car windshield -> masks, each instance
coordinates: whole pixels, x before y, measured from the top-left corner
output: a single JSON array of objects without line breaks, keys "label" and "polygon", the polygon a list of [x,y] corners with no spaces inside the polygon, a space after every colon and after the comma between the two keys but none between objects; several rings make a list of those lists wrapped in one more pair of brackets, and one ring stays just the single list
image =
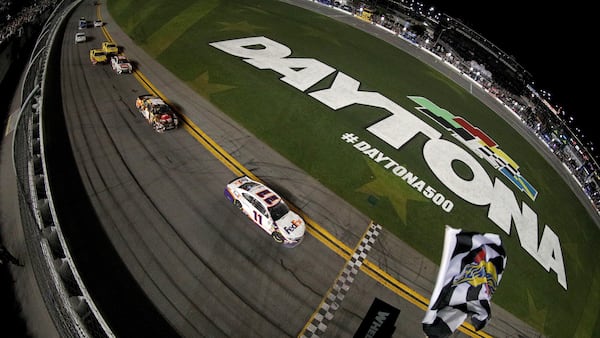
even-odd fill
[{"label": "car windshield", "polygon": [[283,217],[284,216],[289,212],[289,209],[287,205],[282,201],[280,201],[280,202],[273,206],[269,208],[269,211],[271,215],[273,220],[276,221]]},{"label": "car windshield", "polygon": [[170,107],[164,104],[162,105],[158,105],[156,108],[156,112],[158,113],[165,114],[169,114],[170,112]]}]

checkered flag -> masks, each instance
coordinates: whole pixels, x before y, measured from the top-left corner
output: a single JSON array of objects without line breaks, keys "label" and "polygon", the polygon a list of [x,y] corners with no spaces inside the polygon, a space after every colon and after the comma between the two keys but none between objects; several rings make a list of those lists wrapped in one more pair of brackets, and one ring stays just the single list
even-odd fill
[{"label": "checkered flag", "polygon": [[499,235],[486,233],[484,234],[468,232],[446,226],[443,252],[441,264],[436,283],[430,302],[429,307],[422,322],[424,331],[429,338],[448,337],[462,324],[469,314],[472,323],[476,330],[482,329],[491,318],[490,300],[498,285],[506,266],[506,256]]}]

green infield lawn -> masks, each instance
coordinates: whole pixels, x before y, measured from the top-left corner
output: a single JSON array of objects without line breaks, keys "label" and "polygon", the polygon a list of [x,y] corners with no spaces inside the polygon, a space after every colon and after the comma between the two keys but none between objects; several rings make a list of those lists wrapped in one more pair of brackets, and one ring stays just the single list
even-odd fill
[{"label": "green infield lawn", "polygon": [[[590,337],[600,335],[600,270],[594,261],[599,257],[600,239],[598,227],[563,180],[537,152],[501,118],[459,86],[431,68],[394,47],[348,25],[277,1],[265,0],[186,0],[174,1],[109,0],[109,12],[133,40],[185,82],[272,147],[369,216],[435,262],[440,261],[445,224],[471,231],[499,233],[502,237],[508,256],[507,268],[493,301],[551,337]],[[536,249],[546,226],[559,237],[568,285],[567,291],[557,281],[557,273],[546,270],[522,248],[526,231],[518,232],[513,221],[509,235],[488,218],[489,205],[475,205],[458,196],[434,175],[422,153],[428,137],[419,135],[397,150],[366,129],[390,115],[384,109],[355,104],[335,111],[307,93],[331,87],[335,72],[304,92],[280,80],[283,75],[271,70],[263,70],[208,44],[215,42],[263,35],[290,48],[294,58],[313,58],[360,82],[360,91],[378,92],[443,133],[442,138],[465,148],[442,127],[414,107],[420,106],[408,96],[424,97],[456,116],[461,116],[495,140],[501,149],[518,164],[520,172],[539,193],[535,201],[520,191],[505,177],[483,160],[478,159],[492,181],[498,179],[513,191],[519,207],[526,204],[537,216],[537,231],[528,231]],[[352,133],[411,172],[453,204],[452,210],[448,212],[413,186],[341,138],[344,133]],[[464,180],[469,180],[470,170],[458,162],[453,168]]]}]

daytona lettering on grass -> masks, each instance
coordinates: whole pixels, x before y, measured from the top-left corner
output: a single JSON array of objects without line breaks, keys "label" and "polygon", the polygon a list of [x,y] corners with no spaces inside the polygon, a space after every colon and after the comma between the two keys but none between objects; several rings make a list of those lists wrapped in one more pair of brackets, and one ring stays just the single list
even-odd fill
[{"label": "daytona lettering on grass", "polygon": [[455,204],[451,201],[446,199],[442,194],[422,180],[416,175],[389,157],[384,155],[381,151],[373,147],[368,143],[364,141],[359,141],[359,137],[352,133],[344,133],[341,137],[341,139],[353,145],[353,147],[379,164],[400,178],[411,187],[421,193],[435,204],[441,207],[442,211],[451,212]]},{"label": "daytona lettering on grass", "polygon": [[[388,115],[365,129],[397,150],[410,143],[417,135],[428,137],[422,148],[423,158],[435,176],[458,197],[475,206],[487,208],[487,218],[510,236],[512,227],[516,230],[521,247],[547,271],[554,271],[558,282],[564,289],[568,289],[566,272],[559,236],[546,224],[538,224],[538,214],[524,201],[518,200],[512,190],[499,177],[490,177],[484,168],[473,155],[474,149],[470,143],[471,139],[477,138],[483,141],[496,156],[486,156],[486,162],[504,160],[496,164],[503,176],[510,179],[513,187],[520,187],[535,203],[537,192],[521,175],[516,164],[498,147],[496,143],[478,128],[467,121],[451,114],[427,99],[416,96],[408,97],[419,105],[418,109],[455,133],[466,131],[462,137],[471,153],[453,142],[442,138],[442,133],[406,109],[379,93],[360,90],[361,82],[340,71],[315,59],[291,57],[291,48],[263,36],[258,36],[209,43],[214,47],[234,56],[241,57],[243,61],[259,69],[272,70],[282,75],[280,80],[303,92],[335,111],[354,105],[361,105],[380,108],[387,111]],[[453,161],[460,161],[471,170],[473,178],[468,181],[456,174],[452,166]],[[336,74],[329,88],[310,91],[312,87],[335,72]],[[486,153],[486,149],[477,148],[477,156],[483,156],[479,151]]]}]

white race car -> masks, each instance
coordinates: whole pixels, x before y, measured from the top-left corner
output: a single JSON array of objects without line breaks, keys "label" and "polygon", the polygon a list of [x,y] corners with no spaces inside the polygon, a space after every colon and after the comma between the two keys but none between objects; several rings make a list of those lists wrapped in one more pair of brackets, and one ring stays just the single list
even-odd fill
[{"label": "white race car", "polygon": [[75,35],[75,43],[84,42],[87,40],[85,32],[77,32]]},{"label": "white race car", "polygon": [[225,196],[246,215],[266,232],[271,235],[276,242],[281,243],[287,247],[293,247],[298,245],[302,241],[305,231],[305,222],[300,216],[290,210],[282,198],[272,190],[261,183],[253,180],[246,176],[242,176],[228,183],[224,192]]},{"label": "white race car", "polygon": [[110,60],[112,69],[118,74],[127,73],[131,74],[132,72],[132,66],[128,59],[123,55],[113,55]]}]

